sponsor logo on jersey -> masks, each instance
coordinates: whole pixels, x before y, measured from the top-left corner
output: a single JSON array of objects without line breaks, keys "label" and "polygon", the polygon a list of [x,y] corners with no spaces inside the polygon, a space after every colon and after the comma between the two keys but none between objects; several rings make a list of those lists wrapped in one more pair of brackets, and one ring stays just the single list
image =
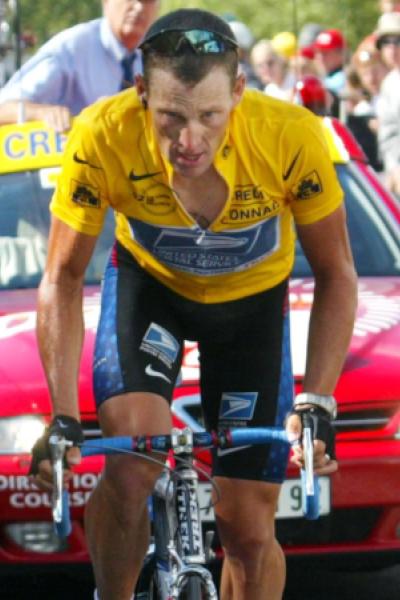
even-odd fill
[{"label": "sponsor logo on jersey", "polygon": [[258,392],[226,392],[222,394],[220,406],[219,419],[222,420],[237,420],[248,421],[253,418],[255,408],[258,396]]},{"label": "sponsor logo on jersey", "polygon": [[269,202],[255,203],[245,205],[233,204],[221,221],[222,223],[227,224],[238,223],[242,222],[249,223],[255,223],[270,218],[279,213],[282,204],[276,199],[271,199]]},{"label": "sponsor logo on jersey", "polygon": [[299,156],[302,150],[302,147],[300,147],[300,148],[294,157],[287,170],[283,174],[282,176],[284,181],[287,181],[289,178],[291,174]]},{"label": "sponsor logo on jersey", "polygon": [[91,163],[83,158],[79,156],[77,152],[76,151],[73,155],[73,161],[79,164],[87,165],[88,166],[93,169],[102,170],[102,168],[101,166],[97,166]]},{"label": "sponsor logo on jersey", "polygon": [[73,202],[83,207],[96,208],[100,208],[101,206],[100,193],[98,189],[91,185],[74,180],[72,180],[71,185],[71,197]]},{"label": "sponsor logo on jersey", "polygon": [[140,181],[142,180],[151,178],[160,174],[161,174],[161,171],[153,172],[150,173],[136,174],[133,169],[132,169],[129,174],[129,179],[132,181]]},{"label": "sponsor logo on jersey", "polygon": [[293,188],[293,192],[295,197],[300,200],[307,200],[319,195],[323,192],[322,184],[319,176],[316,170],[314,170],[301,179],[299,183]]},{"label": "sponsor logo on jersey", "polygon": [[217,233],[194,226],[190,229],[186,227],[162,227],[129,217],[128,218],[132,233],[132,237],[143,247],[150,252],[159,260],[170,267],[181,271],[203,275],[211,275],[244,270],[254,264],[259,262],[269,255],[276,251],[279,245],[279,215],[249,227]]},{"label": "sponsor logo on jersey", "polygon": [[169,214],[176,209],[176,202],[171,193],[168,187],[161,184],[157,184],[147,188],[142,192],[134,191],[133,195],[135,199],[145,211],[153,215],[162,216]]},{"label": "sponsor logo on jersey", "polygon": [[176,359],[179,352],[180,346],[177,340],[165,329],[156,323],[152,322],[148,328],[143,338],[140,349],[158,358],[170,368]]}]

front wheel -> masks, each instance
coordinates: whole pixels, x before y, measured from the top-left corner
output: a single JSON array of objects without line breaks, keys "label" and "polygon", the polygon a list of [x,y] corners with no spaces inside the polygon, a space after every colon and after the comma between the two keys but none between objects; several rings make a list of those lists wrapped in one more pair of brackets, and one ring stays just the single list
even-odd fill
[{"label": "front wheel", "polygon": [[201,579],[196,575],[190,575],[184,589],[181,595],[181,600],[206,600],[206,597]]}]

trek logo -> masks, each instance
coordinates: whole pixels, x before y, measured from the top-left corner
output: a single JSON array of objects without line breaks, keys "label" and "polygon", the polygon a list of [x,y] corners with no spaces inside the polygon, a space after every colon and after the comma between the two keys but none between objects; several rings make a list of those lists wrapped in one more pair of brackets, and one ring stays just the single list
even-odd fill
[{"label": "trek logo", "polygon": [[76,151],[73,155],[73,161],[79,164],[83,164],[88,166],[94,169],[102,170],[102,167],[94,165],[83,159],[79,157],[77,152]]},{"label": "trek logo", "polygon": [[161,171],[157,172],[141,174],[142,175],[136,175],[132,169],[129,174],[129,180],[134,181],[138,181],[150,178],[155,176],[161,174]]},{"label": "trek logo", "polygon": [[299,156],[302,150],[302,147],[300,147],[300,148],[293,159],[285,173],[283,173],[283,180],[286,181],[287,181],[291,174]]},{"label": "trek logo", "polygon": [[220,420],[251,420],[253,417],[258,396],[258,392],[226,392],[222,394],[219,417]]},{"label": "trek logo", "polygon": [[145,369],[145,373],[150,376],[152,377],[156,377],[161,378],[168,382],[169,383],[171,383],[171,380],[166,375],[161,372],[154,369],[153,368],[151,364],[148,364]]}]

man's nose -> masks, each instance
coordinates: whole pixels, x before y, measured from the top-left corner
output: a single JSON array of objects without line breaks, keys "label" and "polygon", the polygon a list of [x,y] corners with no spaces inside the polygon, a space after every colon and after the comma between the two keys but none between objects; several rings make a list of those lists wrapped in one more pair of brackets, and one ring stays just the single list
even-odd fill
[{"label": "man's nose", "polygon": [[201,129],[199,125],[195,123],[188,123],[180,130],[179,137],[179,144],[186,150],[196,150],[199,146],[201,138]]}]

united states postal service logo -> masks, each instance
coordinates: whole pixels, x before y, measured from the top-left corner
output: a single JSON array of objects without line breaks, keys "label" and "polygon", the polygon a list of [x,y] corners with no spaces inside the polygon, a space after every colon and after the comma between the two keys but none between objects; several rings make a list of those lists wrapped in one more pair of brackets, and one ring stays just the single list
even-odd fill
[{"label": "united states postal service logo", "polygon": [[258,392],[226,392],[222,394],[220,408],[219,419],[228,420],[252,420],[258,396]]},{"label": "united states postal service logo", "polygon": [[156,352],[156,353],[160,358],[164,357],[171,365],[175,360],[179,351],[179,343],[168,331],[156,323],[152,322],[148,328],[142,340],[142,346],[153,348]]}]

